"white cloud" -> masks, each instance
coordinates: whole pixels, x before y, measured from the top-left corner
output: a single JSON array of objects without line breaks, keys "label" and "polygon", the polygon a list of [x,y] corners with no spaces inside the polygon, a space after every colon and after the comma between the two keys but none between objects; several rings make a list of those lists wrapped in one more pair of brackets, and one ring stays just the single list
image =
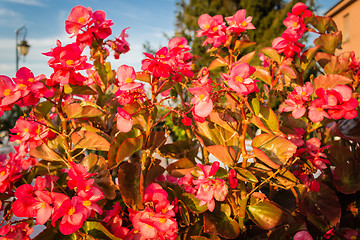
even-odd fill
[{"label": "white cloud", "polygon": [[38,6],[45,6],[41,1],[37,0],[5,0],[5,1],[13,3],[23,4],[27,5]]},{"label": "white cloud", "polygon": [[13,11],[9,9],[4,8],[0,8],[0,16],[3,17],[1,16],[12,17],[16,17],[20,15],[18,12]]}]

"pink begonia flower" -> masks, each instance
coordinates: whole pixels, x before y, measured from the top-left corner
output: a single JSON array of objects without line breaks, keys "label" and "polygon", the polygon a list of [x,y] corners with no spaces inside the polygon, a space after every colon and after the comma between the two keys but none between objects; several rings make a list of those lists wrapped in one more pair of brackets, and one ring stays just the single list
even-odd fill
[{"label": "pink begonia flower", "polygon": [[113,41],[111,40],[106,41],[106,44],[112,48],[115,51],[114,56],[115,59],[119,59],[120,54],[122,54],[126,53],[130,50],[130,46],[128,42],[124,39],[130,36],[124,32],[128,29],[130,28],[128,27],[124,29],[123,29],[119,36],[114,40]]},{"label": "pink begonia flower", "polygon": [[111,232],[116,236],[120,238],[125,238],[128,233],[129,233],[129,229],[125,227],[122,226],[123,222],[123,221],[120,215],[121,210],[121,206],[119,202],[117,202],[113,205],[113,209],[107,210],[105,210],[106,217],[104,218],[104,222],[108,224],[106,225],[110,225]]},{"label": "pink begonia flower", "polygon": [[117,123],[117,127],[120,132],[129,132],[132,128],[133,124],[133,120],[130,114],[123,109],[121,108],[116,109],[118,110],[116,115]]},{"label": "pink begonia flower", "polygon": [[198,21],[199,27],[200,25],[201,30],[197,31],[197,35],[198,37],[203,36],[208,36],[208,37],[218,33],[219,30],[223,30],[226,27],[224,22],[223,21],[223,16],[221,15],[216,15],[212,17],[207,14],[204,14],[199,17]]},{"label": "pink begonia flower", "polygon": [[341,118],[350,119],[355,118],[357,115],[356,107],[357,108],[359,104],[357,100],[354,98],[352,98],[352,90],[349,86],[343,85],[338,85],[333,88],[329,90],[326,91],[326,95],[328,102],[329,107],[328,112],[331,118],[336,120]]},{"label": "pink begonia flower", "polygon": [[80,188],[77,190],[86,189],[86,186],[82,186],[89,178],[97,174],[95,173],[89,173],[87,168],[84,166],[80,164],[77,164],[73,162],[69,162],[70,166],[68,173],[69,179],[69,180],[67,183],[68,187],[71,189]]},{"label": "pink begonia flower", "polygon": [[266,56],[261,52],[259,54],[259,58],[262,63],[262,66],[266,68],[267,67],[269,67],[269,58]]},{"label": "pink begonia flower", "polygon": [[315,122],[313,123],[320,122],[324,119],[324,117],[329,118],[330,118],[329,114],[323,109],[326,108],[327,108],[327,104],[324,99],[318,98],[311,102],[311,105],[310,105],[308,114],[310,121]]},{"label": "pink begonia flower", "polygon": [[321,147],[321,144],[320,139],[316,138],[311,138],[306,141],[307,152],[309,153],[309,158],[308,156],[309,161],[313,163],[315,167],[321,170],[326,168],[326,165],[324,164],[331,164],[329,160],[326,159],[326,155],[323,152],[325,149],[330,147],[331,146],[327,146]]},{"label": "pink begonia flower", "polygon": [[313,240],[312,236],[306,231],[302,230],[304,231],[300,231],[295,234],[293,238],[293,240]]},{"label": "pink begonia flower", "polygon": [[299,16],[298,16],[294,14],[287,13],[288,17],[283,20],[283,24],[288,28],[291,28],[297,30],[301,27],[303,23],[302,22]]},{"label": "pink begonia flower", "polygon": [[170,38],[168,45],[169,49],[172,50],[176,49],[177,50],[190,50],[188,43],[188,41],[183,37],[176,37],[171,39]]},{"label": "pink begonia flower", "polygon": [[197,116],[205,118],[206,117],[210,114],[213,108],[213,103],[210,97],[210,95],[207,89],[203,87],[196,87],[192,88],[189,88],[189,92],[194,95],[195,95],[193,99],[192,97],[191,103],[194,104],[194,112]]},{"label": "pink begonia flower", "polygon": [[142,86],[142,84],[134,81],[136,78],[136,74],[134,68],[130,66],[125,65],[121,65],[117,70],[116,74],[117,74],[118,81],[120,86],[120,90],[124,91],[131,90],[138,88]]},{"label": "pink begonia flower", "polygon": [[78,35],[80,29],[88,24],[90,20],[92,14],[92,10],[90,8],[86,8],[82,6],[75,6],[71,11],[69,15],[67,20],[65,22],[65,29],[67,33],[71,34]]},{"label": "pink begonia flower", "polygon": [[237,181],[236,175],[236,171],[233,169],[231,169],[228,174],[229,184],[230,187],[234,189],[237,187],[238,179]]},{"label": "pink begonia flower", "polygon": [[142,60],[142,65],[141,70],[150,72],[154,77],[160,78],[161,77],[165,78],[169,78],[171,74],[172,70],[171,66],[167,62],[172,58],[169,54],[169,50],[167,47],[163,47],[157,51],[154,55],[148,53],[144,53],[144,55],[149,58],[147,59]]},{"label": "pink begonia flower", "polygon": [[237,94],[242,95],[247,95],[253,92],[257,92],[259,91],[257,87],[256,83],[254,79],[248,78],[257,70],[253,67],[249,66],[249,64],[247,63],[234,63],[231,69],[230,76],[228,82],[229,87],[237,93]]},{"label": "pink begonia flower", "polygon": [[76,196],[74,196],[71,200],[69,199],[65,200],[61,205],[55,212],[55,213],[52,218],[52,226],[55,227],[55,223],[58,219],[62,217],[62,219],[59,226],[59,229],[62,234],[67,235],[71,234],[79,230],[88,216],[88,212],[87,208],[83,205],[83,201],[80,197]]},{"label": "pink begonia flower", "polygon": [[233,16],[225,18],[229,26],[227,29],[235,33],[240,33],[245,31],[246,30],[251,29],[255,29],[254,25],[251,23],[252,19],[252,17],[250,16],[246,18],[246,10],[244,9],[240,9],[242,10],[238,10]]}]

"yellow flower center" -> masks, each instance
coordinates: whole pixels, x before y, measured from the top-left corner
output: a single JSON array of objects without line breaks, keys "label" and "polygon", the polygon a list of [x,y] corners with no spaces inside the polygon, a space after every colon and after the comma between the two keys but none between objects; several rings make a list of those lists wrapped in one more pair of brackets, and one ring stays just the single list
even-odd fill
[{"label": "yellow flower center", "polygon": [[81,17],[78,19],[78,23],[83,24],[85,23],[85,18]]},{"label": "yellow flower center", "polygon": [[213,32],[214,30],[214,32],[218,30],[218,28],[217,27],[213,27],[212,30]]},{"label": "yellow flower center", "polygon": [[67,61],[66,59],[66,64],[69,65],[73,65],[74,63],[74,61],[70,59],[68,59]]},{"label": "yellow flower center", "polygon": [[88,184],[85,189],[88,190],[92,189],[91,188],[90,184],[89,186]]},{"label": "yellow flower center", "polygon": [[138,230],[134,230],[134,232],[135,234],[139,232]]},{"label": "yellow flower center", "polygon": [[203,95],[202,93],[199,97],[200,101],[204,101],[203,100],[205,97],[204,93]]},{"label": "yellow flower center", "polygon": [[41,205],[41,208],[45,209],[45,204],[44,201]]},{"label": "yellow flower center", "polygon": [[206,24],[208,25],[204,25],[206,26],[203,28],[208,29],[210,28],[210,25]]},{"label": "yellow flower center", "polygon": [[184,46],[182,45],[177,46],[180,48],[184,48]]},{"label": "yellow flower center", "polygon": [[126,78],[125,81],[127,83],[132,83],[133,81],[134,80],[130,78]]},{"label": "yellow flower center", "polygon": [[6,173],[5,169],[4,171],[0,172],[0,176],[4,176]]},{"label": "yellow flower center", "polygon": [[235,80],[240,83],[243,83],[243,79],[244,80],[241,76],[236,76]]},{"label": "yellow flower center", "polygon": [[162,213],[165,213],[163,214],[167,213],[168,210],[165,208],[163,208],[162,211]]},{"label": "yellow flower center", "polygon": [[324,111],[323,110],[321,107],[319,107],[316,109],[320,112]]},{"label": "yellow flower center", "polygon": [[5,89],[4,92],[4,96],[8,96],[11,92],[11,90],[9,89]]},{"label": "yellow flower center", "polygon": [[26,128],[25,127],[24,132],[28,133],[26,132],[29,132],[29,130],[30,129]]},{"label": "yellow flower center", "polygon": [[91,204],[91,202],[87,200],[85,201],[83,201],[83,205],[86,207],[90,206]]},{"label": "yellow flower center", "polygon": [[28,81],[29,82],[33,83],[34,81],[34,79],[33,78],[29,78]]},{"label": "yellow flower center", "polygon": [[165,218],[160,218],[159,221],[160,223],[164,223],[168,220]]},{"label": "yellow flower center", "polygon": [[150,225],[146,224],[147,227],[150,228],[154,228]]},{"label": "yellow flower center", "polygon": [[162,54],[158,57],[163,58],[164,58],[166,57]]},{"label": "yellow flower center", "polygon": [[245,21],[244,20],[241,24],[242,27],[246,27],[247,26],[247,22]]},{"label": "yellow flower center", "polygon": [[297,27],[298,24],[295,22],[291,25],[294,27]]},{"label": "yellow flower center", "polygon": [[302,93],[301,91],[301,95],[305,96],[306,94],[307,93],[303,91]]},{"label": "yellow flower center", "polygon": [[22,84],[18,85],[20,86],[20,89],[22,89],[26,88],[26,85]]},{"label": "yellow flower center", "polygon": [[68,212],[68,216],[69,214],[70,216],[74,214],[75,212],[75,207],[71,207]]}]

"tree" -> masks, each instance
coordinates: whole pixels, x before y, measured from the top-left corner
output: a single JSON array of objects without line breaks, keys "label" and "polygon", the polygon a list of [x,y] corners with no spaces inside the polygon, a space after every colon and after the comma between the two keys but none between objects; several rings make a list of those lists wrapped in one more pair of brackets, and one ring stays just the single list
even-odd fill
[{"label": "tree", "polygon": [[[300,2],[299,0],[293,0],[289,2],[282,0],[206,0],[179,0],[177,3],[178,9],[176,17],[176,36],[183,36],[191,43],[194,55],[201,56],[200,64],[209,64],[209,57],[203,57],[207,48],[202,46],[203,40],[202,38],[195,38],[196,31],[199,30],[198,19],[201,15],[206,13],[211,16],[215,15],[232,16],[238,9],[246,9],[247,15],[253,17],[252,23],[256,27],[257,31],[248,31],[248,36],[251,41],[257,42],[256,49],[260,49],[267,46],[271,46],[272,40],[280,35],[286,29],[282,22],[285,18],[287,13],[296,2]],[[314,7],[314,0],[302,1],[302,2],[308,2],[308,5]],[[253,51],[255,47],[248,49],[248,51]]]}]

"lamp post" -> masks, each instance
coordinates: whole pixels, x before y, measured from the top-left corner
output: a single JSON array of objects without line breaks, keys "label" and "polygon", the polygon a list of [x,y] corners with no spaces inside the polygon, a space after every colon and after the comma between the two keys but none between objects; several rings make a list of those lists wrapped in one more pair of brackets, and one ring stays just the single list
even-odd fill
[{"label": "lamp post", "polygon": [[[27,32],[27,30],[25,26],[20,27],[22,28],[16,29],[15,33],[16,37],[16,72],[19,68],[19,59],[21,55],[24,56],[26,56],[29,50],[30,46],[25,39]],[[22,39],[19,43],[19,38],[21,38],[22,36]]]}]

